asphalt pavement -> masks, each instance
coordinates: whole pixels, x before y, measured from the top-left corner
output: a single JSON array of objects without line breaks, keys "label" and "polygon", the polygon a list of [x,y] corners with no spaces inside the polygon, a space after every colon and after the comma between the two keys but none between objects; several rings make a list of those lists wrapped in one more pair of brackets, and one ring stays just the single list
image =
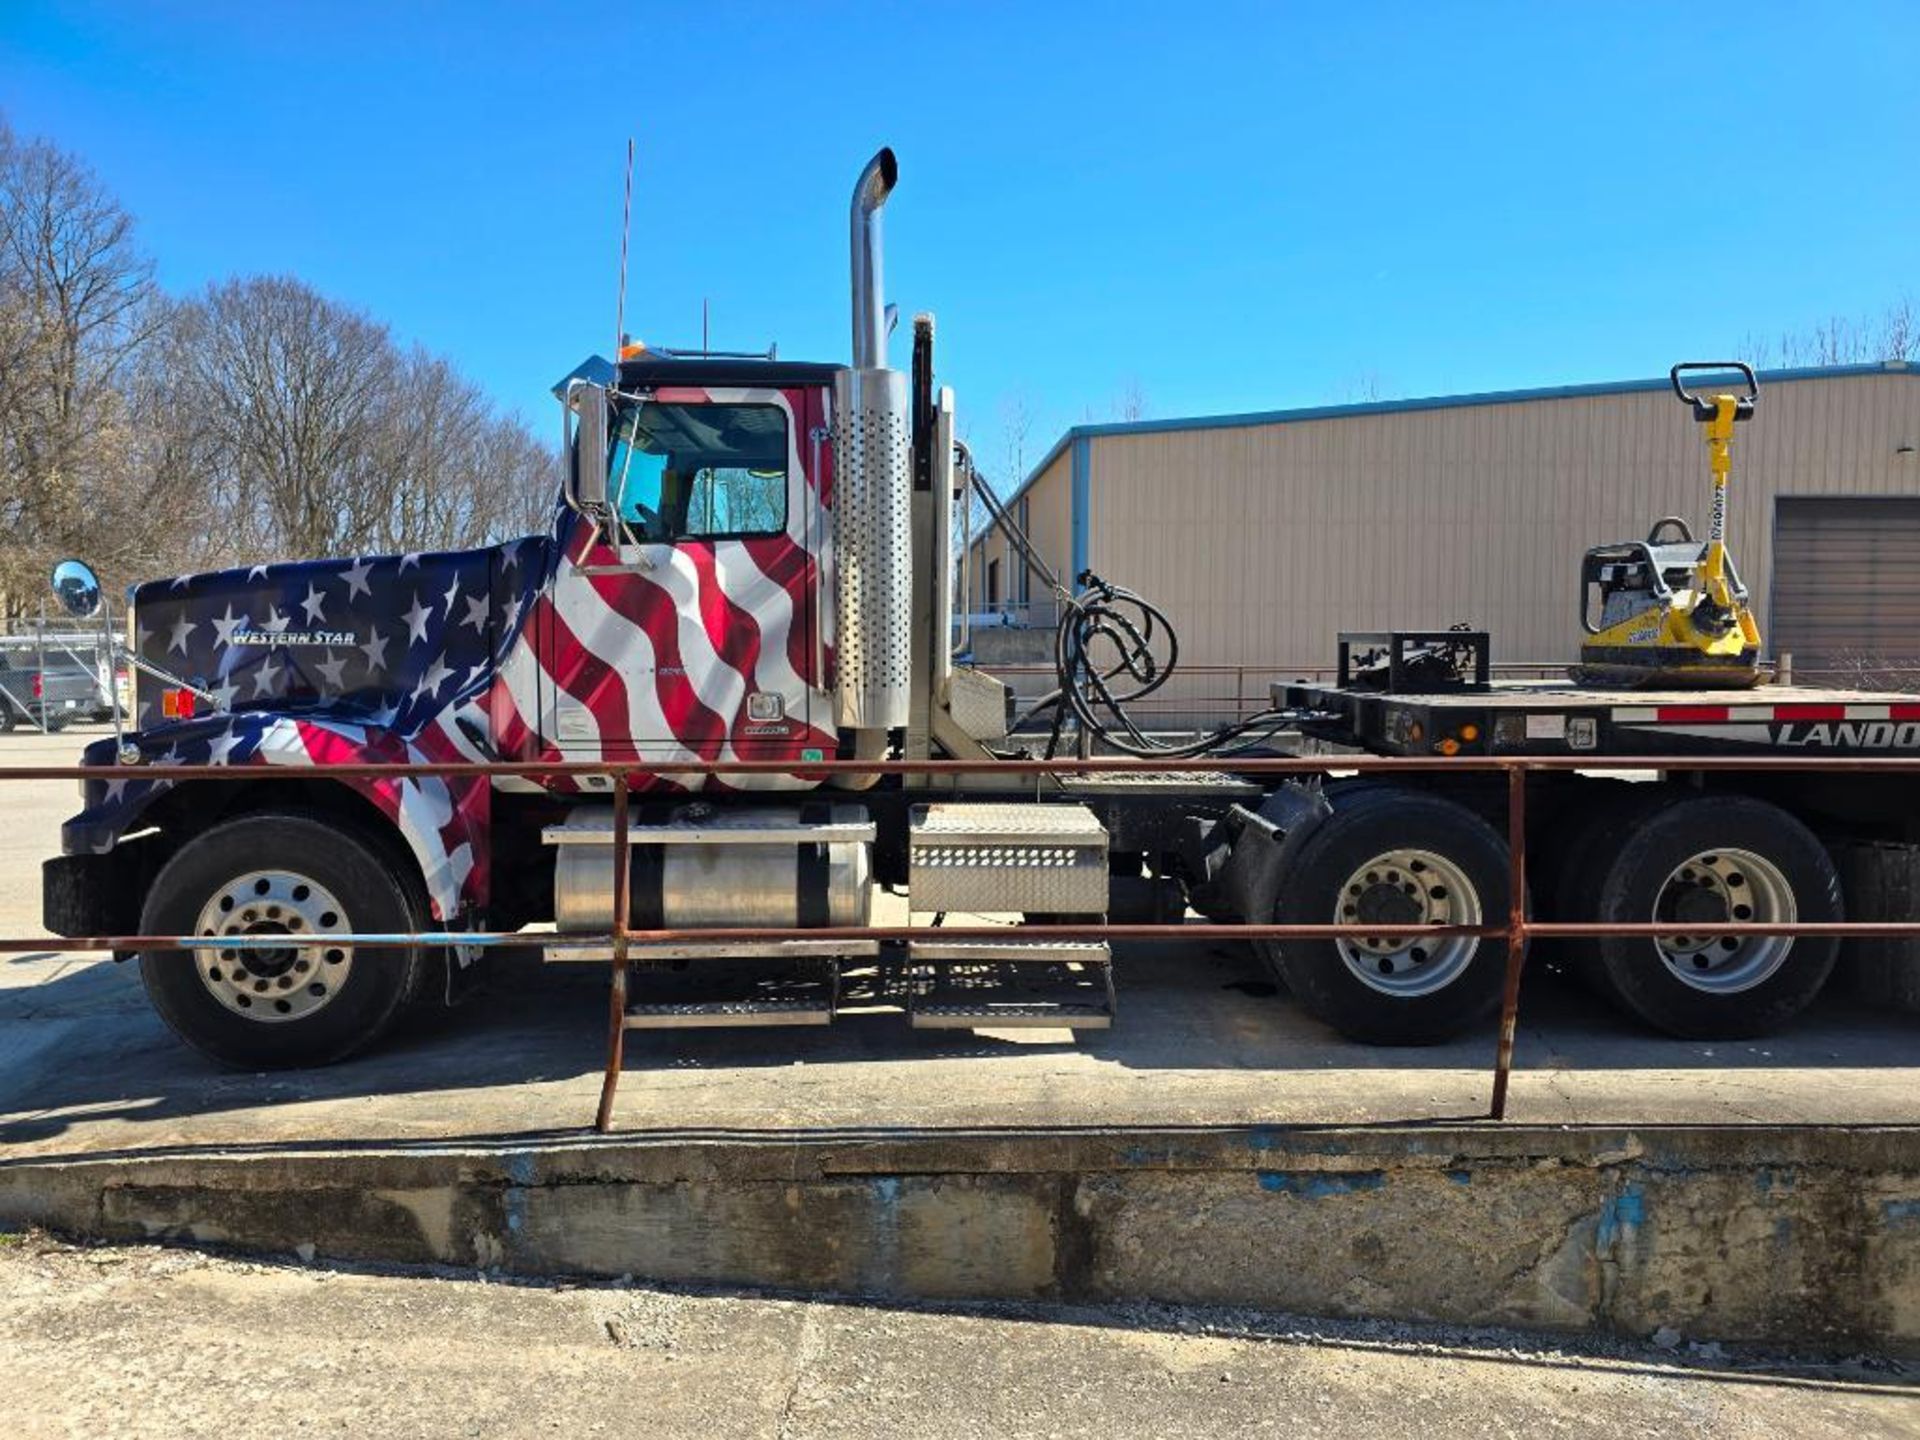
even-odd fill
[{"label": "asphalt pavement", "polygon": [[911,1306],[817,1302],[748,1293],[690,1293],[618,1283],[512,1282],[470,1272],[379,1271],[237,1261],[195,1251],[75,1247],[32,1235],[0,1237],[0,1358],[9,1436],[353,1436],[466,1437],[645,1434],[663,1440],[727,1437],[1026,1437],[1175,1440],[1203,1436],[1366,1437],[1793,1437],[1797,1440],[1885,1440],[1920,1435],[1920,1389],[1901,1363],[1864,1357],[1824,1363],[1713,1346],[1549,1343],[1508,1331],[1310,1321],[1256,1312],[1161,1307]]}]

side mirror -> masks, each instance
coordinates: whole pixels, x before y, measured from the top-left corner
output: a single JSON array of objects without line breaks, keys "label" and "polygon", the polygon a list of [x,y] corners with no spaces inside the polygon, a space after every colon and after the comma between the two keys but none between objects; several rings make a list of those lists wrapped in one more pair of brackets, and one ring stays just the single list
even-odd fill
[{"label": "side mirror", "polygon": [[101,608],[102,589],[99,579],[90,566],[75,557],[59,561],[52,570],[50,581],[55,597],[70,616],[76,619],[87,619],[97,614]]},{"label": "side mirror", "polygon": [[568,386],[567,407],[575,418],[574,439],[570,454],[569,490],[574,504],[583,510],[604,511],[607,503],[609,440],[609,412],[605,387],[577,379]]}]

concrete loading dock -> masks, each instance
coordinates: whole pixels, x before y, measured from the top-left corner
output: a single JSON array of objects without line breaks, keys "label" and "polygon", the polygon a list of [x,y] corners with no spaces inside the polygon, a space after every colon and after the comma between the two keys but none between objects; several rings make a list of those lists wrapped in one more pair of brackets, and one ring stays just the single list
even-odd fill
[{"label": "concrete loading dock", "polygon": [[[519,975],[482,1002],[341,1068],[272,1077],[217,1072],[167,1037],[125,970],[48,953],[0,966],[0,1217],[104,1235],[189,1237],[275,1250],[891,1294],[1155,1298],[1261,1304],[1311,1312],[1533,1324],[1920,1350],[1920,1135],[1911,1122],[1920,1066],[1912,1018],[1857,1009],[1837,992],[1774,1040],[1711,1045],[1648,1038],[1532,974],[1508,1125],[1482,1125],[1492,1035],[1412,1052],[1345,1046],[1278,997],[1249,1004],[1267,978],[1249,956],[1124,952],[1119,975],[1155,1022],[1088,1036],[951,1036],[846,1018],[831,1032],[777,1032],[749,1047],[718,1033],[650,1036],[632,1048],[616,1137],[593,1142],[579,1130],[597,1084],[604,976]],[[4,859],[25,863],[49,850],[66,787],[20,789]],[[31,932],[35,897],[15,884],[0,901],[0,929]],[[29,738],[9,744],[13,764],[60,762],[72,741]]]}]

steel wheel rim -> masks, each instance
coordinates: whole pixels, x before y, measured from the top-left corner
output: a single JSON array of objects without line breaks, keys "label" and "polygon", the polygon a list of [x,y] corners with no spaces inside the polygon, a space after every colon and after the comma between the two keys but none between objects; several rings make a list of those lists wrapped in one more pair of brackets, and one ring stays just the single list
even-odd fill
[{"label": "steel wheel rim", "polygon": [[[1756,853],[1735,848],[1718,848],[1699,852],[1672,868],[1656,894],[1652,919],[1657,923],[1731,921],[1791,924],[1798,918],[1794,890],[1777,864]],[[1658,936],[1653,945],[1667,971],[1690,988],[1709,994],[1735,994],[1762,984],[1780,970],[1793,946],[1790,936],[1677,936]]]},{"label": "steel wheel rim", "polygon": [[1414,998],[1434,993],[1459,978],[1480,946],[1477,937],[1409,936],[1386,926],[1481,925],[1482,914],[1479,894],[1457,863],[1437,852],[1411,847],[1385,851],[1357,867],[1341,885],[1333,910],[1336,924],[1380,922],[1384,928],[1376,935],[1336,938],[1335,945],[1350,972],[1368,988],[1396,998]]},{"label": "steel wheel rim", "polygon": [[196,936],[285,935],[290,944],[269,949],[195,948],[195,969],[205,989],[228,1010],[258,1024],[287,1023],[308,1017],[330,1005],[346,981],[353,964],[353,948],[328,942],[329,934],[352,934],[352,925],[344,907],[325,886],[297,872],[276,869],[245,872],[218,888],[202,908],[195,929]]}]

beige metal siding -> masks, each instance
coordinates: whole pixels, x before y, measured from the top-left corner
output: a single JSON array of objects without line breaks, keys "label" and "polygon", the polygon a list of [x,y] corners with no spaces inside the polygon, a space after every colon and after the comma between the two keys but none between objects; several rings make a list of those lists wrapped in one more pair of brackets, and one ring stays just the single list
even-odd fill
[{"label": "beige metal siding", "polygon": [[1839,498],[1781,497],[1776,517],[1773,589],[1773,644],[1776,652],[1792,653],[1796,673],[1804,677],[1853,681],[1890,667],[1909,670],[1920,660],[1920,498]]},{"label": "beige metal siding", "polygon": [[[1069,447],[1042,473],[1027,493],[1029,535],[1036,552],[1064,583],[1071,587],[1071,452]],[[1036,603],[1052,598],[1043,594],[1044,582],[1035,577],[1031,596]]]},{"label": "beige metal siding", "polygon": [[[1578,646],[1577,584],[1580,556],[1591,545],[1643,534],[1662,514],[1682,514],[1703,531],[1709,488],[1702,431],[1669,393],[1651,391],[1397,411],[1250,426],[1093,437],[1091,441],[1090,560],[1100,574],[1152,597],[1180,626],[1184,657],[1195,663],[1330,665],[1338,629],[1432,626],[1465,620],[1493,631],[1495,661],[1565,661]],[[1920,495],[1920,457],[1895,455],[1899,445],[1920,443],[1920,376],[1888,374],[1777,382],[1764,388],[1757,416],[1736,432],[1729,546],[1767,624],[1774,500],[1779,495]]]},{"label": "beige metal siding", "polygon": [[[1065,579],[1070,557],[1070,515],[1071,481],[1070,449],[1065,449],[1025,490],[1029,537],[1039,555]],[[1003,603],[1019,593],[1015,578],[1023,562],[997,530],[974,538],[972,570],[969,579],[970,604],[977,610],[985,605],[987,560],[1000,559]],[[1035,605],[1050,601],[1037,577],[1030,583],[1029,596]],[[1008,507],[1016,512],[1020,505],[1014,499]]]}]

